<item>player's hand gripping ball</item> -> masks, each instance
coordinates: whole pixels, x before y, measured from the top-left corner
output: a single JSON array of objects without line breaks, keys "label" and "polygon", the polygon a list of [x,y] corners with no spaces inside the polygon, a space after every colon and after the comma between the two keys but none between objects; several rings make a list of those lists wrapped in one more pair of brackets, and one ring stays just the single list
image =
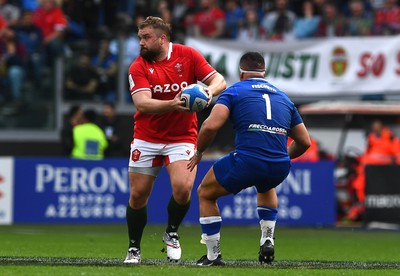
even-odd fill
[{"label": "player's hand gripping ball", "polygon": [[202,110],[207,106],[208,100],[208,95],[204,90],[203,86],[202,86],[198,84],[192,84],[188,86],[182,91],[181,98],[184,102],[185,100],[185,107],[189,108],[190,110],[194,112],[198,112]]}]

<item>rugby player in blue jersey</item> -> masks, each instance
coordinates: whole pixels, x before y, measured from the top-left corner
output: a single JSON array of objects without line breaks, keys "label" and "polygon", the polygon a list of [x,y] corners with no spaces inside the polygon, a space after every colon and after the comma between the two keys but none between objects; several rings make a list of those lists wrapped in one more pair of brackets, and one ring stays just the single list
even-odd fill
[{"label": "rugby player in blue jersey", "polygon": [[[275,187],[281,183],[289,173],[291,165],[290,159],[298,157],[306,151],[310,145],[310,139],[309,134],[296,108],[286,94],[265,80],[265,60],[259,52],[247,52],[240,58],[240,81],[225,90],[219,97],[209,116],[202,125],[199,134],[196,153],[190,160],[187,168],[192,171],[202,158],[202,154],[210,144],[218,131],[229,118],[235,130],[235,138],[236,150],[216,161],[204,177],[197,191],[200,205],[200,222],[202,230],[202,241],[207,245],[207,253],[197,261],[198,265],[208,266],[213,265],[224,265],[220,249],[220,229],[222,220],[217,203],[219,197],[230,194],[236,194],[242,190],[252,186],[257,189],[257,210],[260,221],[261,233],[259,259],[260,263],[271,263],[274,258],[274,233],[278,209],[278,202]],[[287,147],[288,135],[294,141]]]}]

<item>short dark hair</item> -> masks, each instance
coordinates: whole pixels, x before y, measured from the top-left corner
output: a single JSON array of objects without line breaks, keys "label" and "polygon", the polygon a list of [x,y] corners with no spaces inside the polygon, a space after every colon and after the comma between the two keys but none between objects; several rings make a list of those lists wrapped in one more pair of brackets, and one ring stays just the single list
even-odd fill
[{"label": "short dark hair", "polygon": [[95,123],[97,118],[97,112],[93,109],[89,109],[83,112],[85,113],[83,115],[86,120],[92,123]]},{"label": "short dark hair", "polygon": [[265,61],[263,56],[258,52],[247,52],[242,56],[240,60],[240,64],[239,64],[241,69],[246,70],[253,71],[251,70],[258,71],[265,70]]},{"label": "short dark hair", "polygon": [[81,106],[79,104],[75,104],[75,105],[70,106],[70,108],[68,112],[68,117],[71,118],[77,114],[81,109]]},{"label": "short dark hair", "polygon": [[108,106],[112,108],[113,109],[115,109],[115,103],[111,101],[106,101],[106,103],[105,101],[103,105],[106,106]]},{"label": "short dark hair", "polygon": [[140,30],[146,27],[153,27],[154,29],[158,29],[162,31],[167,37],[169,40],[171,37],[171,25],[167,23],[161,18],[160,17],[148,16],[146,19],[139,24],[138,29]]}]

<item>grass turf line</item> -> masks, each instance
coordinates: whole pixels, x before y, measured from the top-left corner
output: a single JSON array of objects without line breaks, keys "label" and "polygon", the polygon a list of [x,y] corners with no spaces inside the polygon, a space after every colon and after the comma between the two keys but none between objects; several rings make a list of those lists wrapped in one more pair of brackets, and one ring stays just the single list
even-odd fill
[{"label": "grass turf line", "polygon": [[[400,269],[400,263],[394,262],[360,262],[350,261],[351,262],[336,261],[275,261],[271,264],[265,264],[261,265],[258,261],[244,260],[224,260],[227,267],[254,267],[269,266],[273,268],[279,268],[283,269],[292,268],[327,269]],[[54,265],[97,266],[130,266],[126,264],[123,264],[121,259],[84,258],[46,257],[24,257],[2,256],[0,259],[0,265]],[[172,264],[164,259],[147,259],[142,261],[140,265],[172,265],[176,266],[178,264]],[[193,260],[182,260],[179,265],[184,266],[196,266],[196,262]]]}]

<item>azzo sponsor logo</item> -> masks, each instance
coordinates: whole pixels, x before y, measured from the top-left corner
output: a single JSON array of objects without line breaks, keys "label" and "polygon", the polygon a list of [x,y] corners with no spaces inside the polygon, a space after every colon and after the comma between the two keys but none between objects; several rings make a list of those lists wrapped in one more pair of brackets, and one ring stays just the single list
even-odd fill
[{"label": "azzo sponsor logo", "polygon": [[339,46],[334,48],[332,53],[331,68],[332,71],[335,76],[340,77],[344,75],[346,71],[348,66],[347,55],[345,49]]},{"label": "azzo sponsor logo", "polygon": [[167,83],[161,85],[159,84],[152,87],[153,92],[156,93],[165,93],[178,92],[182,90],[188,86],[188,83],[186,82],[181,82],[180,84],[176,83],[171,83],[173,84]]}]

